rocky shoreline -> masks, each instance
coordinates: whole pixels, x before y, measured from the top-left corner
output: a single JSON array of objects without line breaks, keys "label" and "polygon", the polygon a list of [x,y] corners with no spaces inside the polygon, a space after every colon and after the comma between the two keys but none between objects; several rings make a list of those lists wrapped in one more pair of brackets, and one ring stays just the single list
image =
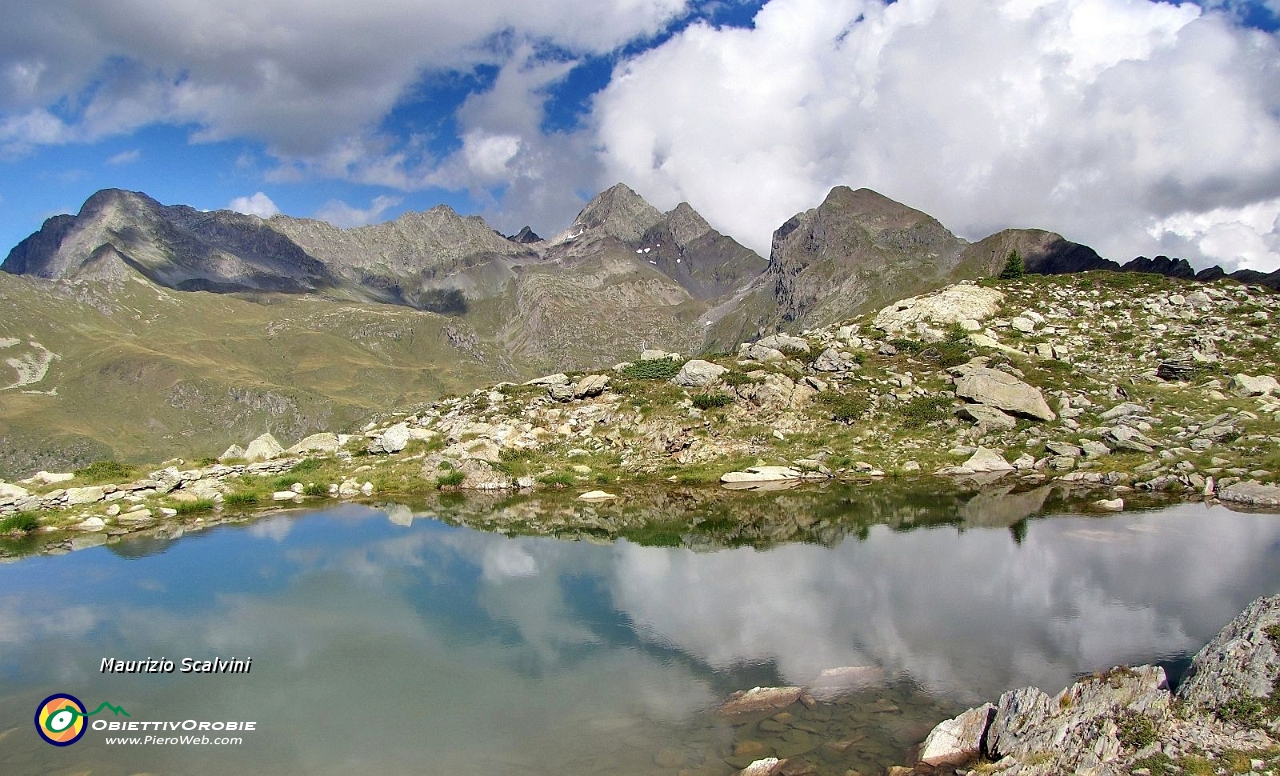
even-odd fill
[{"label": "rocky shoreline", "polygon": [[935,727],[919,749],[920,767],[898,769],[899,773],[1002,774],[1028,776],[1059,774],[1213,774],[1280,773],[1280,596],[1257,599],[1197,653],[1176,691],[1171,692],[1163,669],[1157,666],[1119,667],[1079,680],[1052,697],[1035,687],[1007,691],[996,701],[970,710]]}]

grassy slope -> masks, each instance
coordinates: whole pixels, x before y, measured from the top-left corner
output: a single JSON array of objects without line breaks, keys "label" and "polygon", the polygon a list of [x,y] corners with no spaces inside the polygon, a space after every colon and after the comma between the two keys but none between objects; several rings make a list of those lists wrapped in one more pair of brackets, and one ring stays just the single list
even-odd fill
[{"label": "grassy slope", "polygon": [[[286,444],[316,430],[342,427],[386,407],[424,401],[505,375],[482,343],[454,347],[443,326],[466,332],[465,324],[407,308],[337,303],[299,297],[273,297],[270,305],[208,293],[181,293],[134,281],[115,287],[94,284],[58,285],[0,273],[1,338],[20,341],[0,351],[1,360],[41,355],[39,345],[57,355],[41,381],[0,391],[0,476],[13,477],[41,467],[62,468],[112,454],[124,460],[154,461],[172,455],[215,455],[232,442],[243,442],[264,431],[272,431]],[[17,369],[0,363],[0,386],[17,382]]]}]

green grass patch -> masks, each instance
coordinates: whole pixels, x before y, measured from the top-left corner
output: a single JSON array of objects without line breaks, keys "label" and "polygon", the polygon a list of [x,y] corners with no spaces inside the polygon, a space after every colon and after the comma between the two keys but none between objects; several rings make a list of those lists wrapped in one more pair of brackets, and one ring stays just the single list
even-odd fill
[{"label": "green grass patch", "polygon": [[19,512],[0,520],[0,533],[21,533],[26,534],[36,531],[40,526],[39,520],[34,514],[27,512]]},{"label": "green grass patch", "polygon": [[667,380],[676,376],[684,364],[666,358],[635,362],[627,366],[622,372],[623,376],[630,379],[643,380]]},{"label": "green grass patch", "polygon": [[460,470],[454,469],[435,478],[435,489],[455,488],[460,486],[464,481],[466,476],[464,472]]},{"label": "green grass patch", "polygon": [[181,501],[173,502],[170,506],[179,514],[190,514],[214,510],[215,506],[215,502],[211,499],[199,499],[195,501]]},{"label": "green grass patch", "polygon": [[328,495],[329,491],[326,485],[319,483],[308,483],[304,489],[304,495],[312,497],[324,497]]},{"label": "green grass patch", "polygon": [[309,472],[313,472],[321,468],[323,464],[319,459],[313,458],[308,458],[300,461],[292,466],[287,472],[291,474],[297,474]]},{"label": "green grass patch", "polygon": [[747,371],[733,369],[722,375],[720,379],[725,384],[731,386],[738,386],[758,383],[762,381],[762,377],[752,377]]},{"label": "green grass patch", "polygon": [[137,472],[137,467],[110,459],[104,459],[95,462],[86,467],[75,470],[74,474],[79,481],[88,484],[125,482],[133,478]]},{"label": "green grass patch", "polygon": [[239,492],[224,495],[224,507],[233,508],[244,508],[251,507],[259,503],[260,495],[252,492]]},{"label": "green grass patch", "polygon": [[277,491],[289,490],[293,485],[301,483],[302,479],[299,477],[291,475],[284,475],[273,480],[272,485],[273,489]]}]

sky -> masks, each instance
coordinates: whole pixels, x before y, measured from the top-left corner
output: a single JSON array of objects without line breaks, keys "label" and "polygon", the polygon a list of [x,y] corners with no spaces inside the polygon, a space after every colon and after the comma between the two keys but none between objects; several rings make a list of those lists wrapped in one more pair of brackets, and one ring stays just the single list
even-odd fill
[{"label": "sky", "polygon": [[970,241],[1010,226],[1048,228],[1121,262],[1138,255],[1184,256],[1196,266],[1280,268],[1280,0],[1215,0],[1178,4],[1131,0],[869,0],[489,0],[118,0],[0,1],[0,256],[57,213],[73,213],[101,187],[143,191],[164,203],[323,219],[349,228],[444,203],[511,235],[527,224],[546,237],[562,230],[592,195],[623,181],[664,211],[686,200],[717,228],[767,257],[773,230],[796,213],[817,206],[835,185],[870,188],[928,213]]}]

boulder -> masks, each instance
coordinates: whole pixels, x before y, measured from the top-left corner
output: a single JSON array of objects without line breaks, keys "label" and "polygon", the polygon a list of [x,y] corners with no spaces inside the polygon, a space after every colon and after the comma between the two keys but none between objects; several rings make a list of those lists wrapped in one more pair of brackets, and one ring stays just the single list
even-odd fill
[{"label": "boulder", "polygon": [[101,501],[105,498],[105,492],[103,487],[99,486],[88,486],[90,487],[70,488],[66,490],[66,502],[68,506],[73,506],[94,503]]},{"label": "boulder", "polygon": [[688,387],[705,387],[716,383],[722,375],[729,371],[725,367],[703,360],[695,359],[686,362],[678,374],[671,381],[677,385]]},{"label": "boulder", "polygon": [[272,496],[273,501],[294,501],[299,499],[299,494],[298,494],[291,490],[275,491]]},{"label": "boulder", "polygon": [[780,773],[786,764],[786,760],[781,760],[776,757],[768,757],[754,761],[740,771],[737,776],[775,776]]},{"label": "boulder", "polygon": [[1121,425],[1107,430],[1103,435],[1104,439],[1110,442],[1113,449],[1126,450],[1134,452],[1153,452],[1155,447],[1159,446],[1158,442],[1150,438],[1133,428]]},{"label": "boulder", "polygon": [[972,708],[956,717],[938,724],[930,733],[921,746],[919,754],[919,761],[934,767],[962,765],[977,758],[981,754],[987,729],[997,709],[990,702],[976,708]]},{"label": "boulder", "polygon": [[1035,322],[1028,318],[1024,317],[1014,317],[1010,323],[1011,327],[1019,332],[1030,333],[1034,331],[1035,327]]},{"label": "boulder", "polygon": [[786,353],[808,354],[810,350],[808,343],[804,339],[790,335],[779,333],[762,338],[756,344]]},{"label": "boulder", "polygon": [[330,432],[323,432],[308,436],[286,450],[289,455],[303,455],[311,453],[326,455],[336,454],[341,448],[338,436]]},{"label": "boulder", "polygon": [[980,446],[966,462],[961,467],[976,473],[988,473],[1014,471],[1014,467],[1006,461],[999,452]]},{"label": "boulder", "polygon": [[801,479],[805,474],[801,471],[792,467],[782,466],[752,466],[743,471],[728,472],[719,479],[723,483],[749,483],[794,480]]},{"label": "boulder", "polygon": [[245,458],[246,454],[245,450],[237,444],[230,445],[219,458],[219,460],[234,459],[240,459]]},{"label": "boulder", "polygon": [[1256,507],[1275,507],[1280,506],[1280,486],[1262,483],[1252,480],[1248,480],[1232,484],[1224,488],[1219,489],[1217,495],[1221,501]]},{"label": "boulder", "polygon": [[245,450],[243,457],[250,462],[257,462],[275,459],[284,453],[284,449],[271,433],[265,433],[252,441]]},{"label": "boulder", "polygon": [[952,373],[957,375],[956,394],[961,398],[980,404],[995,407],[1006,412],[1045,421],[1055,420],[1056,416],[1049,407],[1040,391],[1010,374],[991,368],[970,363],[953,369]]},{"label": "boulder", "polygon": [[574,386],[567,384],[555,384],[548,387],[548,393],[549,397],[556,401],[563,402],[570,402],[574,397]]},{"label": "boulder", "polygon": [[573,394],[574,398],[586,398],[598,396],[603,393],[609,384],[609,378],[601,374],[592,374],[584,377],[575,384],[573,388]]},{"label": "boulder", "polygon": [[407,424],[402,422],[394,425],[385,430],[377,437],[370,441],[367,447],[368,452],[372,454],[392,454],[402,452],[411,438],[410,430]]},{"label": "boulder", "polygon": [[670,358],[670,354],[663,350],[659,349],[646,349],[641,352],[640,359],[642,361],[661,360]]},{"label": "boulder", "polygon": [[11,500],[15,500],[25,498],[30,495],[28,490],[20,486],[8,483],[0,482],[0,499]]},{"label": "boulder", "polygon": [[558,373],[533,379],[523,384],[526,386],[545,386],[568,385],[571,381],[567,375],[563,373]]},{"label": "boulder", "polygon": [[971,404],[960,407],[956,412],[957,416],[974,421],[977,425],[985,429],[1004,430],[1010,430],[1016,428],[1016,419],[996,408],[981,404]]},{"label": "boulder", "polygon": [[1239,393],[1246,396],[1259,396],[1280,393],[1280,383],[1273,376],[1265,375],[1255,377],[1243,374],[1236,374],[1232,380],[1233,388]]},{"label": "boulder", "polygon": [[588,501],[604,501],[618,498],[615,494],[611,494],[601,490],[592,490],[578,496],[578,499]]},{"label": "boulder", "polygon": [[1001,292],[968,283],[960,283],[933,293],[902,300],[882,309],[877,315],[874,322],[876,328],[889,332],[913,329],[918,322],[929,322],[944,325],[965,321],[981,321],[995,314],[1004,298]]},{"label": "boulder", "polygon": [[74,526],[73,529],[78,531],[91,532],[101,531],[106,527],[106,523],[102,518],[94,516],[87,519]]},{"label": "boulder", "polygon": [[787,359],[787,355],[776,349],[764,346],[757,343],[745,343],[739,347],[739,356],[746,359],[758,361],[763,363],[772,362],[783,361]]},{"label": "boulder", "polygon": [[858,363],[834,348],[826,348],[810,366],[816,371],[829,372],[842,372],[851,371],[858,368]]},{"label": "boulder", "polygon": [[1101,499],[1093,502],[1094,506],[1099,509],[1105,511],[1112,511],[1116,512],[1123,511],[1126,502],[1121,498],[1113,499]]}]

